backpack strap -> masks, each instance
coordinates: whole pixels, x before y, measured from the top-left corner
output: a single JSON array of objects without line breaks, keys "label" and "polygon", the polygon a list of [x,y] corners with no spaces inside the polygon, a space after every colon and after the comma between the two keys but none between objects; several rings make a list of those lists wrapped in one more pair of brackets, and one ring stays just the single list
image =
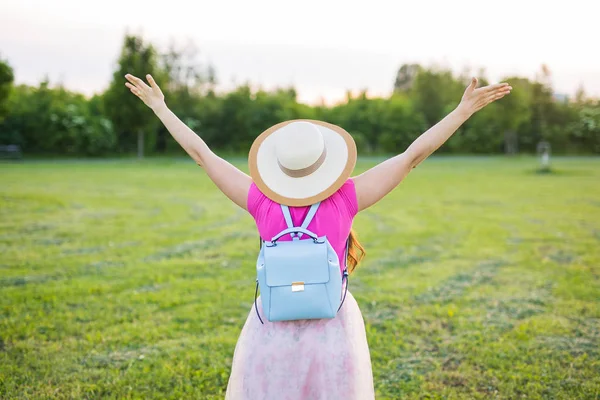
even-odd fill
[{"label": "backpack strap", "polygon": [[286,224],[288,228],[292,228],[294,227],[290,212],[288,206],[281,204],[281,208],[283,215],[285,219]]},{"label": "backpack strap", "polygon": [[256,315],[257,315],[260,322],[264,325],[264,323],[260,315],[257,304],[257,299],[259,287],[259,283],[257,278],[256,280],[256,285],[254,301],[255,311],[256,309]]},{"label": "backpack strap", "polygon": [[[288,206],[282,204],[281,205],[280,204],[282,211],[288,230],[294,228],[294,226]],[[291,232],[290,235],[293,240],[297,240],[298,238],[296,232]]]},{"label": "backpack strap", "polygon": [[346,242],[345,253],[343,263],[344,261],[344,268],[342,280],[343,284],[345,279],[345,288],[342,300],[340,305],[337,311],[339,312],[344,303],[347,294],[349,281],[348,279],[349,275],[347,264],[348,255],[349,247],[349,241],[350,237],[349,236]]},{"label": "backpack strap", "polygon": [[349,250],[349,244],[350,236],[348,236],[346,243],[344,258],[343,263],[344,261],[344,267],[347,272],[347,262]]},{"label": "backpack strap", "polygon": [[[302,228],[306,229],[310,223],[313,219],[321,203],[319,202],[312,205],[307,214],[301,226]],[[295,228],[291,216],[290,211],[288,206],[281,204],[282,212],[288,228]],[[293,239],[298,239],[302,237],[302,233],[293,232],[290,234]]]},{"label": "backpack strap", "polygon": [[[310,224],[316,214],[317,211],[320,205],[320,202],[316,202],[318,203],[313,204],[309,210],[301,226],[302,228],[307,229],[309,224]],[[300,239],[303,233],[299,233],[298,236]]]},{"label": "backpack strap", "polygon": [[343,305],[347,294],[348,288],[348,274],[349,276],[347,269],[345,269],[343,273],[343,279],[342,283],[345,279],[345,288],[343,297],[340,305],[337,311],[339,312]]}]

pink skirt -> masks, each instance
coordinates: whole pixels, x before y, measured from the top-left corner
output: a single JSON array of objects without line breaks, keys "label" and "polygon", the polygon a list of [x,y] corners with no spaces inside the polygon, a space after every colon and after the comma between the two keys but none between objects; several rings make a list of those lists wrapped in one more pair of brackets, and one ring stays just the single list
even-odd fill
[{"label": "pink skirt", "polygon": [[[226,396],[226,400],[296,400],[355,399],[366,400],[375,399],[370,356],[363,319],[357,303],[349,291],[345,302],[338,315],[334,319],[279,322],[270,323],[261,315],[265,324],[261,325],[253,306],[250,312],[236,346]],[[262,310],[259,298],[258,307]]]}]

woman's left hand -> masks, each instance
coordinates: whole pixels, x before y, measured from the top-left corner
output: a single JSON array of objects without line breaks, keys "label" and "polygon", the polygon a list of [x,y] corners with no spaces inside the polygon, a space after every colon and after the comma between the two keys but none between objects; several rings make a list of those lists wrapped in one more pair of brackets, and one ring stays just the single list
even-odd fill
[{"label": "woman's left hand", "polygon": [[512,88],[508,83],[502,83],[476,88],[478,82],[477,78],[473,78],[470,84],[465,91],[458,108],[461,112],[464,112],[467,117],[469,117],[487,105],[509,94]]}]

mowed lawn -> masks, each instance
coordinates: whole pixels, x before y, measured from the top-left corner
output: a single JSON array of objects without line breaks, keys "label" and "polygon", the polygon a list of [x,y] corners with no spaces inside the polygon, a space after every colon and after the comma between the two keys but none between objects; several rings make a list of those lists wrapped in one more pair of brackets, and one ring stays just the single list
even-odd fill
[{"label": "mowed lawn", "polygon": [[[223,399],[235,343],[252,304],[258,241],[253,219],[226,199],[194,163],[185,159],[0,163],[0,399]],[[555,158],[555,174],[537,174],[535,158],[433,158],[422,163],[389,197],[357,216],[354,226],[367,251],[367,258],[349,281],[365,318],[378,399],[489,399],[600,399],[600,158]],[[376,162],[362,160],[355,171],[360,172]]]}]

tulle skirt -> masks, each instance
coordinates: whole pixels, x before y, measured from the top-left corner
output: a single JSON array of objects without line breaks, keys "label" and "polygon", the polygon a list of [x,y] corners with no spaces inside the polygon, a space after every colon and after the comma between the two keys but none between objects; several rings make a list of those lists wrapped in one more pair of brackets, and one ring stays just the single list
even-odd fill
[{"label": "tulle skirt", "polygon": [[[374,391],[370,356],[363,318],[357,303],[349,291],[344,304],[336,317],[332,319],[277,322],[271,323],[261,315],[264,325],[260,323],[253,306],[251,309],[236,346],[225,400],[327,400],[369,400],[374,399]],[[262,310],[259,298],[259,311]]]}]

